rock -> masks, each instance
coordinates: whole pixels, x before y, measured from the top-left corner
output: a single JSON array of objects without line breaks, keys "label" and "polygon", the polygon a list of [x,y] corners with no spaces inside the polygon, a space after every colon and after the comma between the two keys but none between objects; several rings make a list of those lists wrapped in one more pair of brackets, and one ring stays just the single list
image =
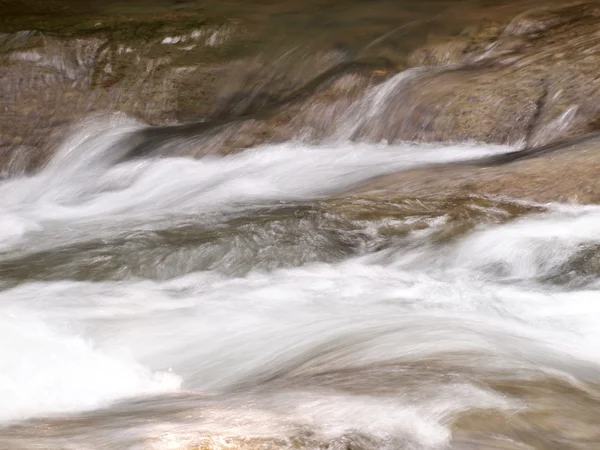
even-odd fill
[{"label": "rock", "polygon": [[355,138],[368,139],[439,141],[473,140],[505,144],[521,144],[529,147],[583,134],[598,128],[600,109],[600,41],[596,38],[600,33],[600,3],[589,2],[555,8],[542,8],[529,11],[516,17],[504,27],[488,22],[454,39],[427,45],[414,51],[407,61],[414,66],[426,66],[431,68],[393,91],[379,115],[361,127]]},{"label": "rock", "polygon": [[[198,156],[213,152],[229,153],[269,142],[279,142],[299,137],[313,143],[334,137],[371,141],[480,141],[530,147],[595,130],[600,126],[600,42],[593,37],[600,33],[600,6],[591,2],[560,7],[531,10],[506,23],[484,21],[451,40],[433,40],[410,55],[408,64],[417,66],[390,80],[376,93],[373,88],[395,74],[399,61],[359,72],[337,74],[317,89],[310,82],[349,61],[350,52],[337,49],[260,54],[255,31],[238,21],[207,17],[199,12],[177,12],[162,14],[100,16],[91,14],[55,19],[56,23],[41,16],[19,26],[31,25],[34,29],[0,34],[0,105],[0,147],[3,155],[34,148],[25,159],[29,168],[41,165],[79,119],[91,113],[124,112],[158,127],[198,121],[211,124],[188,128],[183,137],[193,138],[186,154]],[[150,132],[153,136],[175,134],[161,130]],[[0,160],[0,171],[9,164]]]},{"label": "rock", "polygon": [[410,54],[407,61],[409,65],[413,67],[424,66],[439,66],[459,64],[463,56],[468,50],[471,42],[467,39],[457,39],[426,46],[417,49]]},{"label": "rock", "polygon": [[468,56],[484,49],[499,39],[506,25],[497,22],[484,19],[477,24],[466,28],[458,37],[452,39],[436,37],[430,37],[426,44],[412,51],[407,60],[408,67],[433,66],[446,66],[459,64],[468,62]]},{"label": "rock", "polygon": [[386,176],[370,182],[349,194],[351,196],[364,198],[390,199],[407,196],[426,196],[443,194],[450,196],[470,195],[499,196],[544,203],[555,202],[586,204],[600,203],[600,183],[597,175],[600,170],[600,135],[594,134],[588,137],[569,140],[559,144],[551,144],[532,153],[530,157],[513,159],[517,155],[501,158],[491,158],[484,162],[476,162],[446,165],[407,171]]},{"label": "rock", "polygon": [[381,59],[369,61],[350,61],[339,64],[320,74],[304,85],[268,105],[246,114],[187,124],[147,128],[127,138],[129,141],[123,144],[129,147],[128,157],[140,157],[174,155],[182,155],[198,157],[213,153],[228,154],[266,143],[277,143],[300,137],[305,141],[317,142],[332,135],[337,130],[339,121],[364,94],[370,88],[389,78],[393,73],[393,64]]},{"label": "rock", "polygon": [[28,148],[36,149],[27,157],[29,169],[41,166],[80,119],[93,113],[123,112],[152,125],[163,125],[221,116],[234,117],[256,111],[283,97],[315,76],[346,59],[347,55],[342,51],[325,49],[317,51],[302,49],[280,56],[275,49],[270,56],[279,63],[268,65],[252,46],[255,41],[255,32],[239,21],[209,17],[197,12],[176,12],[165,14],[143,14],[104,16],[98,14],[70,17],[34,18],[23,24],[37,28],[33,30],[0,33],[0,144],[4,157],[0,159],[0,172],[7,170],[12,153]]},{"label": "rock", "polygon": [[167,433],[160,437],[149,441],[145,447],[148,450],[260,450],[279,450],[295,448],[292,444],[284,440],[260,438],[226,437],[211,435],[206,435],[191,433]]},{"label": "rock", "polygon": [[[415,51],[409,58],[408,63],[427,67],[409,69],[380,87],[378,93],[369,91],[374,85],[388,79],[394,70],[386,69],[387,76],[369,80],[352,75],[325,94],[321,93],[310,96],[273,114],[262,114],[237,123],[202,142],[204,154],[207,145],[214,151],[236,151],[266,142],[278,142],[299,136],[310,142],[337,137],[368,141],[476,141],[532,147],[591,132],[600,125],[600,42],[594,38],[600,31],[600,6],[594,2],[575,5],[531,10],[502,25],[496,22],[485,21],[466,30],[456,39],[430,44]],[[345,84],[355,86],[347,91],[340,87]]]},{"label": "rock", "polygon": [[176,433],[166,433],[156,438],[149,440],[144,448],[148,450],[359,450],[371,448],[380,448],[383,444],[370,437],[355,433],[351,433],[332,439],[317,439],[313,436],[302,436],[290,438],[284,437],[254,437],[230,436],[207,433],[174,432]]},{"label": "rock", "polygon": [[317,143],[332,136],[338,129],[340,122],[348,110],[363,97],[364,93],[388,78],[393,74],[393,68],[384,61],[378,62],[340,64],[323,75],[318,85],[311,83],[298,91],[272,113],[258,119],[250,119],[240,124],[239,128],[229,131],[222,143],[222,151],[228,153],[266,143],[282,142],[300,137],[305,142]]},{"label": "rock", "polygon": [[[82,24],[78,31],[66,36],[37,31],[0,34],[0,135],[4,144],[17,152],[16,144],[37,149],[30,159],[33,165],[42,164],[55,146],[63,140],[72,125],[88,114],[98,112],[110,113],[119,110],[151,123],[166,123],[176,119],[178,106],[176,92],[185,84],[197,83],[199,87],[187,92],[209,91],[214,95],[217,79],[214,72],[227,70],[225,64],[195,67],[187,71],[187,64],[207,59],[206,55],[223,53],[223,58],[229,57],[226,42],[223,48],[206,43],[215,36],[238,33],[233,24],[208,22],[204,17],[178,17],[176,26],[153,18],[135,21],[113,22],[105,24],[100,20],[88,29]],[[204,104],[197,102],[199,115],[206,111],[206,99]],[[168,44],[168,38],[181,40],[177,43]],[[186,45],[196,48],[185,50]],[[38,158],[45,153],[46,158]]]}]

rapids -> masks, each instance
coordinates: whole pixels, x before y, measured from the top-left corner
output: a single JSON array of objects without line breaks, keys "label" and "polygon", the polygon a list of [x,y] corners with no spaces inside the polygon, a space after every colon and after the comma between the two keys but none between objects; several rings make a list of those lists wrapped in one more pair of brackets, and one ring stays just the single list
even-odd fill
[{"label": "rapids", "polygon": [[592,448],[596,438],[595,415],[600,409],[598,267],[600,208],[594,206],[534,205],[536,214],[509,216],[500,199],[481,205],[476,198],[467,199],[469,209],[483,214],[473,227],[441,240],[440,233],[452,225],[451,203],[404,200],[408,208],[395,214],[360,218],[346,213],[360,207],[359,198],[342,205],[328,199],[378,175],[436,163],[464,160],[507,152],[512,148],[476,144],[394,145],[339,142],[312,146],[297,142],[255,148],[236,155],[191,160],[180,156],[122,161],[124,137],[144,126],[121,115],[106,119],[91,119],[65,142],[51,162],[37,174],[10,174],[0,182],[0,421],[0,448],[189,448],[243,438],[256,448],[442,449],[447,448]]}]

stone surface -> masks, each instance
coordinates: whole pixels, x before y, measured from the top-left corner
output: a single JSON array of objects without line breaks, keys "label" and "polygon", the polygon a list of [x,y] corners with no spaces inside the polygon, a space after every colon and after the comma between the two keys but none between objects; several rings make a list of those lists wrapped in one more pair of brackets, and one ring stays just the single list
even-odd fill
[{"label": "stone surface", "polygon": [[69,23],[66,30],[63,18],[49,23],[33,21],[41,30],[28,30],[0,34],[0,154],[0,172],[14,169],[16,163],[29,168],[42,165],[79,120],[95,113],[109,114],[117,111],[127,114],[152,125],[162,125],[222,116],[233,117],[259,110],[292,91],[318,74],[346,59],[348,54],[340,50],[311,51],[304,49],[288,51],[283,55],[274,50],[267,56],[275,61],[268,65],[263,54],[254,55],[248,48],[255,42],[256,31],[236,20],[207,17],[200,13],[175,12],[167,15],[98,16]]},{"label": "stone surface", "polygon": [[199,157],[213,153],[228,154],[266,143],[275,143],[298,139],[308,142],[316,143],[328,138],[334,138],[338,130],[340,137],[345,137],[344,117],[354,120],[355,106],[361,104],[364,94],[393,75],[393,65],[383,58],[370,61],[350,61],[338,64],[318,75],[310,81],[269,104],[255,110],[251,106],[248,113],[235,116],[216,117],[209,121],[149,128],[135,134],[127,144],[131,148],[127,157],[139,157],[173,155],[181,155]]},{"label": "stone surface", "polygon": [[556,202],[586,204],[600,203],[600,182],[597,175],[600,171],[600,137],[593,135],[586,139],[580,139],[557,146],[553,151],[529,158],[501,164],[466,164],[444,165],[403,172],[382,177],[369,183],[354,191],[351,195],[378,199],[408,196],[449,195],[474,195],[497,196],[540,202]]},{"label": "stone surface", "polygon": [[432,42],[414,52],[407,61],[414,66],[426,66],[430,68],[414,79],[399,86],[390,96],[379,116],[363,126],[356,137],[364,139],[443,141],[471,140],[532,146],[586,133],[597,128],[600,108],[600,5],[594,1],[560,7],[534,9],[517,16],[504,27],[492,22],[485,22],[456,38],[440,42]]},{"label": "stone surface", "polygon": [[[409,64],[425,66],[404,72],[374,93],[369,91],[376,84],[388,79],[394,73],[394,66],[375,82],[349,77],[338,85],[353,86],[346,90],[334,87],[325,95],[319,93],[305,98],[284,110],[267,112],[254,107],[260,114],[236,125],[212,140],[214,150],[228,152],[268,142],[277,142],[297,137],[313,142],[334,137],[357,140],[394,142],[408,140],[432,142],[449,141],[475,141],[506,144],[522,147],[533,147],[573,136],[583,135],[598,128],[600,96],[600,6],[596,3],[588,3],[530,10],[501,25],[497,22],[485,21],[466,30],[457,38],[427,45],[415,51],[408,59]],[[381,97],[375,101],[369,101],[369,97]]]}]

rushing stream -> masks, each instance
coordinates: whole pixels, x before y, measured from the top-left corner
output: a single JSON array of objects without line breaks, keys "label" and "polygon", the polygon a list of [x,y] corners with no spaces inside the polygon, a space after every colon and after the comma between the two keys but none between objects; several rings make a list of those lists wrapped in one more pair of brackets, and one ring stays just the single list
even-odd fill
[{"label": "rushing stream", "polygon": [[173,448],[185,444],[201,445],[206,436],[259,438],[258,447],[391,448],[523,448],[519,442],[539,444],[541,448],[584,448],[596,434],[594,425],[600,375],[598,281],[593,264],[599,243],[600,208],[548,206],[522,218],[502,213],[503,203],[480,204],[473,198],[465,208],[480,212],[479,224],[450,238],[439,238],[439,232],[451,226],[448,201],[407,203],[390,217],[358,217],[348,213],[366,206],[326,200],[358,183],[381,174],[435,162],[465,159],[511,150],[504,147],[469,145],[376,145],[341,143],[311,147],[299,143],[262,147],[228,157],[140,159],[120,162],[120,137],[142,126],[121,117],[92,122],[72,136],[45,169],[33,176],[13,176],[0,183],[2,237],[0,241],[0,336],[1,448]]}]

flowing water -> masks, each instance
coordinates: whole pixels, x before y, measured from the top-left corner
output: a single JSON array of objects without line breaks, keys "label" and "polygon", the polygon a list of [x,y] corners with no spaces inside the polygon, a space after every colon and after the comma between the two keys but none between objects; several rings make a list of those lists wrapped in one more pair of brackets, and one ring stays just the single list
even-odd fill
[{"label": "flowing water", "polygon": [[[598,305],[598,207],[537,206],[478,199],[405,199],[374,207],[365,200],[326,200],[376,175],[442,161],[466,159],[512,150],[484,145],[377,145],[340,142],[313,147],[297,142],[256,148],[237,155],[199,159],[169,158],[123,161],[119,138],[142,126],[129,119],[118,117],[108,120],[92,120],[65,143],[48,166],[35,175],[10,177],[1,182],[0,299],[1,367],[0,448],[192,448],[242,436],[257,448],[551,448],[591,448],[598,443],[594,412],[599,412]],[[448,236],[443,234],[458,221],[464,226]]]},{"label": "flowing water", "polygon": [[[149,126],[122,114],[88,117],[63,143],[46,166],[34,173],[7,170],[0,179],[0,449],[279,449],[362,450],[587,449],[600,448],[600,353],[600,276],[600,206],[532,204],[505,198],[451,197],[438,192],[423,198],[374,199],[343,194],[380,175],[509,152],[515,148],[474,143],[398,144],[348,141],[360,127],[385,114],[385,101],[414,71],[401,73],[373,91],[338,118],[328,139],[319,144],[298,140],[256,147],[236,154],[195,159],[178,156],[202,140],[168,139],[162,157],[129,158],[131,139]],[[365,18],[364,27],[389,28],[380,11],[394,9],[380,1],[377,26],[370,23],[364,2],[350,2]],[[324,11],[322,30],[349,22],[341,9]],[[279,18],[299,23],[290,2]],[[439,2],[430,1],[428,16]],[[217,6],[227,11],[231,1]],[[276,8],[264,1],[261,8]]]}]

